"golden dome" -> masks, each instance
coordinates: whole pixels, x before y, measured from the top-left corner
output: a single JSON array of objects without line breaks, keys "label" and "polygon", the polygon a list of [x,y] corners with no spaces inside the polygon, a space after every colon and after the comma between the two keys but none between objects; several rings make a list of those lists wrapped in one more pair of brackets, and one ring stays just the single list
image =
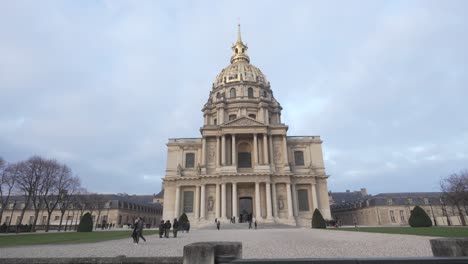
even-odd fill
[{"label": "golden dome", "polygon": [[215,88],[223,84],[227,84],[241,81],[257,83],[261,85],[265,85],[268,86],[268,82],[263,73],[256,67],[250,64],[250,59],[247,53],[248,47],[242,41],[240,31],[240,25],[238,25],[238,35],[237,42],[232,46],[233,54],[231,57],[231,64],[222,70],[220,74],[216,78],[214,85]]}]

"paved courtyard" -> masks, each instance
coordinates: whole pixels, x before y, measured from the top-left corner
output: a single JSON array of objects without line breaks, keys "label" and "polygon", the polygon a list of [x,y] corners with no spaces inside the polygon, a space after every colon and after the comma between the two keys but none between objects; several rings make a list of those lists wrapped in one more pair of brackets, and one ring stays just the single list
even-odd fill
[{"label": "paved courtyard", "polygon": [[[135,246],[130,239],[132,238],[85,244],[25,246],[19,247],[6,247],[0,248],[0,257],[19,257],[23,258],[32,257],[91,257],[104,256],[109,257],[123,255],[131,257],[138,256],[183,256],[183,246],[194,242],[207,241],[239,241],[243,243],[243,258],[325,258],[338,257],[342,258],[363,257],[405,257],[432,256],[429,241],[430,237],[339,231],[331,230],[303,229],[295,228],[293,229],[260,229],[256,230],[238,229],[213,230],[209,229],[192,231],[188,233],[179,233],[179,238],[161,239],[157,235],[147,236],[147,242]],[[7,237],[0,237],[1,240]]]}]

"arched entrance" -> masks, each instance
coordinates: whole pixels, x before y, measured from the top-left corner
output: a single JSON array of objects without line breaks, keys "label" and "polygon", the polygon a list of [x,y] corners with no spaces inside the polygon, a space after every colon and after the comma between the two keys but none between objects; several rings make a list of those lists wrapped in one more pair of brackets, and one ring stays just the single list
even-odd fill
[{"label": "arched entrance", "polygon": [[239,222],[246,222],[250,219],[252,218],[253,206],[253,201],[252,197],[240,197],[239,200]]},{"label": "arched entrance", "polygon": [[241,142],[237,147],[238,153],[237,152],[238,160],[238,167],[241,168],[252,168],[251,153],[251,147],[249,143],[245,142]]}]

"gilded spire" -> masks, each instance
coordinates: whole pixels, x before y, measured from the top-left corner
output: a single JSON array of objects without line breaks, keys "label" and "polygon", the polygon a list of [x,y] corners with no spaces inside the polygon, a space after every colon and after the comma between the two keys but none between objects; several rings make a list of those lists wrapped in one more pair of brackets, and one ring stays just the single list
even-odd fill
[{"label": "gilded spire", "polygon": [[247,63],[251,61],[250,60],[247,54],[247,51],[248,47],[242,41],[240,27],[240,22],[238,25],[238,34],[237,41],[234,45],[233,43],[232,49],[234,53],[231,57],[231,63],[233,63],[239,61],[246,61]]}]

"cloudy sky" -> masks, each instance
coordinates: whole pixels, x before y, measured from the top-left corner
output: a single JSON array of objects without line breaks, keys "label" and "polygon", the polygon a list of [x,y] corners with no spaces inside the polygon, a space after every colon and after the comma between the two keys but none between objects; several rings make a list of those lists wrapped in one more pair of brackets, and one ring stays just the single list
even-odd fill
[{"label": "cloudy sky", "polygon": [[437,191],[440,178],[468,167],[468,8],[467,1],[208,1],[0,1],[0,156],[13,163],[35,154],[56,159],[69,165],[91,192],[151,194],[159,191],[165,170],[167,139],[171,137],[198,137],[203,120],[201,110],[217,74],[228,65],[231,53],[230,46],[236,39],[237,22],[240,17],[243,39],[248,44],[251,62],[262,70],[270,81],[276,98],[283,105],[283,122],[289,124],[289,135],[320,135],[324,141],[323,148],[330,189],[334,191],[355,190],[365,186],[370,193],[418,191]]}]

